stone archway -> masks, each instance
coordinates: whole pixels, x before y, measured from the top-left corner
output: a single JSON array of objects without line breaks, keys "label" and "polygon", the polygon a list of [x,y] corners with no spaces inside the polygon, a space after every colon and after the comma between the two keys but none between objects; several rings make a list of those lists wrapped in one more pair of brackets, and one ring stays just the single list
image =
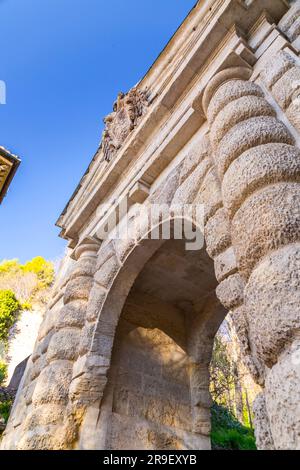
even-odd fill
[{"label": "stone archway", "polygon": [[[197,252],[185,250],[185,240],[156,240],[146,239],[141,242],[127,258],[110,288],[98,318],[98,322],[86,364],[90,365],[78,379],[77,389],[83,390],[78,384],[89,377],[94,382],[98,379],[98,393],[102,387],[101,397],[88,405],[79,436],[79,448],[114,449],[210,449],[210,423],[209,366],[214,337],[226,313],[215,295],[216,280],[212,261],[204,248]],[[79,400],[85,400],[81,393]],[[73,396],[76,402],[76,392]]]}]

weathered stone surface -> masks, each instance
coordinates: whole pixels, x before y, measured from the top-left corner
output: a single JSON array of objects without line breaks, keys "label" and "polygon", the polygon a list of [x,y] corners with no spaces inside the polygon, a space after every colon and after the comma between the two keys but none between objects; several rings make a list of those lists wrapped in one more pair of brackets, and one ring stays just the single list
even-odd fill
[{"label": "weathered stone surface", "polygon": [[212,125],[210,134],[212,143],[215,148],[220,142],[224,135],[237,124],[247,119],[264,116],[275,116],[276,114],[274,110],[268,102],[263,97],[253,96],[243,96],[229,103],[219,112]]},{"label": "weathered stone surface", "polygon": [[210,169],[207,174],[194,201],[195,204],[203,205],[204,209],[204,224],[206,224],[210,217],[212,217],[221,206],[222,208],[222,199],[220,187],[220,183],[214,169]]},{"label": "weathered stone surface", "polygon": [[89,351],[90,348],[92,343],[94,331],[95,329],[95,323],[93,322],[86,322],[85,326],[84,327],[81,332],[80,339],[79,354],[82,355]]},{"label": "weathered stone surface", "polygon": [[27,417],[24,424],[24,429],[27,431],[32,431],[37,427],[55,424],[62,422],[64,416],[65,408],[61,405],[46,404],[39,407],[40,408],[33,409],[31,413]]},{"label": "weathered stone surface", "polygon": [[[255,344],[258,353],[262,361],[269,367],[276,363],[277,358],[287,343],[300,326],[299,312],[298,308],[300,300],[300,282],[299,278],[300,266],[300,244],[292,244],[273,252],[262,260],[255,270],[252,272],[245,290],[245,305],[249,324],[251,341]],[[284,298],[284,302],[280,301]]]},{"label": "weathered stone surface", "polygon": [[45,337],[36,344],[36,348],[34,352],[31,357],[31,359],[33,363],[37,360],[38,360],[40,356],[46,352],[48,348],[50,340],[51,340],[52,336],[54,333],[54,329],[52,329]]},{"label": "weathered stone surface", "polygon": [[220,301],[227,309],[231,309],[241,305],[243,301],[244,283],[240,275],[238,274],[233,274],[219,284],[216,290],[216,294]]},{"label": "weathered stone surface", "polygon": [[245,152],[232,163],[224,176],[222,187],[223,198],[224,204],[231,218],[247,197],[261,188],[269,184],[285,181],[300,181],[300,153],[299,149],[293,146],[285,144],[264,144],[266,145],[257,146]]},{"label": "weathered stone surface", "polygon": [[256,146],[269,143],[279,143],[294,144],[294,140],[284,124],[280,122],[275,118],[266,116],[266,117],[251,118],[237,124],[227,132],[227,133],[220,142],[216,155],[216,159],[220,175],[223,176],[232,162],[240,155],[247,150]]},{"label": "weathered stone surface", "polygon": [[[299,102],[300,88],[300,68],[294,56],[285,50],[284,51],[280,51],[272,57],[265,67],[261,75],[264,82],[269,88],[274,99],[285,112],[287,117],[295,128],[299,131],[300,129],[300,120],[299,116],[300,106]],[[292,36],[296,33],[295,39],[300,40],[300,23],[299,18],[292,25],[288,33]],[[271,77],[270,74],[270,70],[271,68]]]},{"label": "weathered stone surface", "polygon": [[174,195],[171,207],[177,204],[192,204],[196,197],[203,180],[211,167],[211,160],[207,157],[202,160],[197,167],[185,180],[178,188]]},{"label": "weathered stone surface", "polygon": [[112,350],[114,340],[114,336],[115,327],[107,323],[107,328],[105,332],[105,323],[101,323],[103,324],[99,326],[97,333],[96,331],[93,339],[92,352],[98,352],[101,356],[110,357]]},{"label": "weathered stone surface", "polygon": [[56,319],[58,314],[59,308],[63,307],[61,302],[60,301],[60,305],[57,305],[52,309],[46,312],[44,320],[43,320],[39,330],[38,337],[38,341],[42,340],[43,339],[47,336],[49,332],[54,329],[56,323]]},{"label": "weathered stone surface", "polygon": [[223,208],[219,208],[216,212],[213,217],[210,218],[205,226],[204,233],[205,234],[206,248],[209,255],[213,258],[220,253],[230,246],[231,242],[231,234],[229,222],[228,218]]},{"label": "weathered stone surface", "polygon": [[90,322],[92,322],[96,320],[99,316],[107,295],[107,293],[106,289],[102,288],[102,287],[95,283],[91,291],[86,313],[86,319]]},{"label": "weathered stone surface", "polygon": [[55,323],[56,329],[59,329],[69,327],[76,327],[80,328],[84,325],[86,314],[86,302],[82,300],[78,300],[67,304],[62,307],[59,312],[57,316],[56,325]]},{"label": "weathered stone surface", "polygon": [[170,205],[177,189],[179,185],[180,171],[181,164],[179,164],[170,174],[150,196],[149,201],[150,203],[159,204],[166,204]]},{"label": "weathered stone surface", "polygon": [[68,395],[68,392],[72,375],[72,362],[64,360],[62,361],[56,361],[52,363],[43,370],[39,377],[34,390],[32,401],[36,405],[51,403],[56,404],[66,404]]},{"label": "weathered stone surface", "polygon": [[101,245],[99,252],[98,253],[96,264],[96,268],[95,272],[97,272],[111,257],[115,256],[115,244],[114,240],[108,239]]},{"label": "weathered stone surface", "polygon": [[255,266],[261,258],[273,250],[279,248],[288,243],[293,243],[299,241],[300,207],[300,195],[298,183],[279,183],[264,188],[250,196],[246,200],[236,213],[232,221],[232,238],[240,270],[244,275],[248,277]]},{"label": "weathered stone surface", "polygon": [[300,92],[299,90],[295,93],[298,95],[291,103],[286,112],[287,117],[294,127],[299,131],[300,131],[300,100],[299,98]]},{"label": "weathered stone surface", "polygon": [[139,214],[136,219],[136,239],[137,243],[142,240],[149,235],[150,227],[150,223],[151,217],[150,213],[151,209],[151,206],[146,208],[144,205],[142,214]]},{"label": "weathered stone surface", "polygon": [[234,251],[232,247],[230,247],[221,253],[215,258],[214,263],[216,277],[219,282],[220,282],[227,277],[232,274],[234,274],[237,270],[237,264],[235,255]]},{"label": "weathered stone surface", "polygon": [[193,412],[193,431],[202,435],[206,436],[210,436],[211,429],[210,410],[209,408],[198,407],[194,407]]},{"label": "weathered stone surface", "polygon": [[256,445],[259,450],[263,449],[264,450],[274,450],[274,446],[273,439],[271,434],[270,425],[266,408],[265,397],[263,393],[261,393],[255,398],[253,406],[255,435],[256,441]]},{"label": "weathered stone surface", "polygon": [[101,286],[105,288],[108,288],[120,268],[120,266],[119,262],[115,256],[113,256],[106,261],[96,273],[94,277],[95,281]]},{"label": "weathered stone surface", "polygon": [[224,83],[234,81],[239,79],[245,81],[250,79],[251,73],[251,69],[248,67],[228,67],[215,74],[207,85],[204,92],[202,100],[203,111],[207,114],[208,107],[212,100],[215,94],[218,90]]},{"label": "weathered stone surface", "polygon": [[287,33],[289,38],[291,41],[295,41],[299,37],[300,33],[300,21],[299,16],[294,22],[289,29]]},{"label": "weathered stone surface", "polygon": [[18,444],[17,450],[62,450],[66,448],[65,437],[65,432],[61,427],[53,425],[49,425],[35,428],[34,431],[27,431],[27,433],[22,436]]},{"label": "weathered stone surface", "polygon": [[83,276],[93,277],[95,270],[95,259],[92,257],[83,257],[85,258],[81,258],[76,264],[75,267],[70,276],[70,279],[75,279],[76,277]]},{"label": "weathered stone surface", "polygon": [[33,380],[28,386],[24,388],[24,395],[25,401],[27,406],[31,404],[32,402],[32,398],[36,383],[36,380]]},{"label": "weathered stone surface", "polygon": [[110,362],[109,357],[100,355],[98,354],[92,355],[94,354],[89,354],[86,359],[85,365],[86,369],[90,371],[94,371],[97,375],[107,375],[107,373],[109,369]]},{"label": "weathered stone surface", "polygon": [[58,359],[75,360],[78,354],[79,347],[81,335],[80,329],[76,328],[72,328],[68,327],[60,330],[53,335],[50,342],[47,353],[47,361],[50,362]]},{"label": "weathered stone surface", "polygon": [[112,427],[110,431],[110,442],[119,442],[119,449],[154,449],[167,450],[174,449],[183,450],[199,448],[204,449],[210,449],[210,444],[209,440],[206,436],[196,435],[191,433],[187,433],[178,429],[175,435],[173,429],[163,428],[161,429],[154,425],[150,429],[143,422],[135,423],[132,419],[123,417],[115,413],[112,418]]},{"label": "weathered stone surface", "polygon": [[261,73],[261,77],[267,87],[271,88],[280,78],[285,72],[294,66],[295,61],[293,57],[284,50],[280,51],[268,60],[262,72]]},{"label": "weathered stone surface", "polygon": [[299,338],[295,338],[285,352],[283,352],[278,361],[267,374],[265,391],[266,407],[269,418],[271,431],[273,437],[275,449],[282,450],[290,449],[291,450],[299,450],[300,446],[300,416],[299,412],[300,394],[299,382],[300,380],[300,343]]},{"label": "weathered stone surface", "polygon": [[92,287],[93,283],[93,278],[85,276],[79,276],[74,279],[68,282],[65,292],[64,297],[64,303],[66,304],[74,300],[87,300],[89,296],[89,293]]},{"label": "weathered stone surface", "polygon": [[291,101],[297,97],[299,93],[297,93],[300,87],[300,67],[294,66],[285,72],[283,76],[278,80],[272,88],[272,93],[274,97],[280,106],[284,109],[291,103]]},{"label": "weathered stone surface", "polygon": [[260,87],[256,84],[252,82],[237,79],[226,82],[218,88],[209,104],[207,112],[207,116],[210,123],[213,123],[219,112],[227,105],[240,98],[244,96],[249,96],[264,97],[263,93]]},{"label": "weathered stone surface", "polygon": [[180,178],[179,185],[181,186],[184,182],[190,175],[193,171],[194,172],[204,159],[210,159],[211,154],[212,150],[208,136],[204,136],[199,143],[195,143],[192,147],[188,152],[183,161],[183,163],[180,169]]},{"label": "weathered stone surface", "polygon": [[46,366],[47,362],[46,358],[46,354],[43,354],[34,362],[29,372],[30,379],[31,381],[35,380]]},{"label": "weathered stone surface", "polygon": [[128,221],[125,233],[120,230],[120,234],[118,239],[114,240],[115,251],[119,261],[123,263],[126,258],[132,250],[136,244],[136,221],[135,217],[131,217]]},{"label": "weathered stone surface", "polygon": [[295,1],[297,2],[290,2],[292,3],[291,7],[288,11],[283,17],[280,21],[278,25],[279,29],[288,35],[289,35],[289,30],[299,18],[300,12],[300,6],[299,1]]},{"label": "weathered stone surface", "polygon": [[[209,393],[209,382],[210,382],[208,365],[204,364],[192,364],[190,373],[191,393],[191,402],[192,406],[197,408],[196,412],[198,419],[202,412],[202,416],[207,417],[208,421],[210,421],[210,416],[207,412],[212,404],[212,400]],[[201,420],[206,421],[206,418]]]},{"label": "weathered stone surface", "polygon": [[107,376],[102,374],[98,375],[94,372],[86,372],[79,377],[72,380],[69,390],[69,397],[72,402],[78,402],[84,406],[91,405],[100,401],[103,395],[104,390],[107,383]]}]

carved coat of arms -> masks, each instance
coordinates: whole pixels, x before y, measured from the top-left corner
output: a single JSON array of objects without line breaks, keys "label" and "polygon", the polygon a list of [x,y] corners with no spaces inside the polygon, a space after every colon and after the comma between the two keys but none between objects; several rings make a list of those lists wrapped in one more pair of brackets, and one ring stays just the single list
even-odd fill
[{"label": "carved coat of arms", "polygon": [[105,160],[110,161],[118,150],[122,145],[126,138],[134,128],[143,114],[148,105],[147,94],[135,87],[126,94],[120,92],[116,101],[113,107],[113,112],[104,118],[105,128],[102,137],[102,146]]}]

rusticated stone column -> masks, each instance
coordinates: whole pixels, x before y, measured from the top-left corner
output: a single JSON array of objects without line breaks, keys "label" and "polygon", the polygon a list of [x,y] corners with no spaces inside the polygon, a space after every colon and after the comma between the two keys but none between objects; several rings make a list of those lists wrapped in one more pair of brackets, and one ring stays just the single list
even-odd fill
[{"label": "rusticated stone column", "polygon": [[284,112],[289,120],[296,129],[300,132],[300,60],[291,51],[285,50],[281,50],[269,59],[260,75],[260,78]]},{"label": "rusticated stone column", "polygon": [[229,219],[232,242],[241,277],[245,283],[244,296],[244,305],[247,318],[252,353],[258,362],[264,366],[266,408],[275,448],[295,449],[300,447],[300,409],[300,365],[295,358],[300,347],[298,333],[300,325],[300,246],[299,242],[300,210],[300,152],[286,127],[276,117],[275,111],[266,100],[260,87],[248,80],[252,72],[246,68],[231,68],[218,73],[210,82],[203,96],[203,104],[210,127],[210,136],[218,173],[222,186],[222,197],[226,213]]},{"label": "rusticated stone column", "polygon": [[46,337],[48,339],[41,338],[33,355],[34,365],[38,363],[43,364],[38,373],[33,371],[30,378],[36,380],[31,399],[31,406],[27,413],[23,427],[22,436],[18,445],[18,449],[63,449],[70,448],[76,436],[76,426],[71,426],[72,421],[65,419],[69,389],[72,377],[73,363],[77,359],[81,335],[81,331],[85,321],[87,300],[93,283],[93,278],[95,270],[96,255],[100,245],[92,239],[87,239],[75,252],[78,261],[68,280],[63,298],[63,306],[58,312],[53,325]]}]

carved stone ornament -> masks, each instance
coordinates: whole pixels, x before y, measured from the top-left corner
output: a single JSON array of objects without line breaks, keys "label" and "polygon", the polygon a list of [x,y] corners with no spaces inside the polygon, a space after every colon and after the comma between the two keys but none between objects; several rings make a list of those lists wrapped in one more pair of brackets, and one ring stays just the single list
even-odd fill
[{"label": "carved stone ornament", "polygon": [[113,112],[104,118],[105,128],[102,137],[102,146],[105,160],[110,161],[122,145],[126,138],[139,122],[139,120],[144,113],[148,105],[148,102],[146,93],[134,87],[126,94],[120,92],[116,101],[113,107]]}]

